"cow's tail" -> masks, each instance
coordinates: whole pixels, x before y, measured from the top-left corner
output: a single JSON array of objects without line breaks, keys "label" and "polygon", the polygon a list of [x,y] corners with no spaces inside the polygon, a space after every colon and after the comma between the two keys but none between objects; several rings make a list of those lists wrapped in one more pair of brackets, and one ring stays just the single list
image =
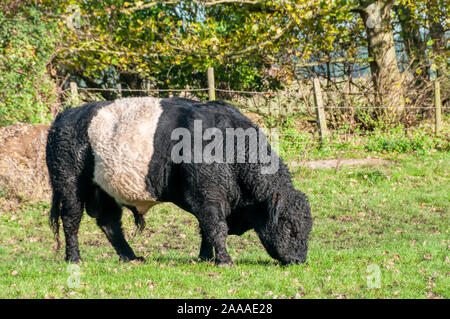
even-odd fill
[{"label": "cow's tail", "polygon": [[52,201],[52,206],[50,211],[49,222],[50,228],[52,229],[56,243],[56,248],[58,251],[61,247],[61,242],[59,234],[59,228],[60,224],[59,221],[61,213],[61,196],[58,192],[54,192],[53,194]]}]

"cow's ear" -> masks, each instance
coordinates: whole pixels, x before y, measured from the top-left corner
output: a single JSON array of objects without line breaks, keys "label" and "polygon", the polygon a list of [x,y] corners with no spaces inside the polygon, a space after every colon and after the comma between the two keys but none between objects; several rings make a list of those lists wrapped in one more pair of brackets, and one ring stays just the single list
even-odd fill
[{"label": "cow's ear", "polygon": [[282,198],[282,196],[280,192],[275,192],[272,198],[271,203],[270,216],[272,220],[273,223],[276,224],[278,223],[278,218],[280,213],[280,209]]}]

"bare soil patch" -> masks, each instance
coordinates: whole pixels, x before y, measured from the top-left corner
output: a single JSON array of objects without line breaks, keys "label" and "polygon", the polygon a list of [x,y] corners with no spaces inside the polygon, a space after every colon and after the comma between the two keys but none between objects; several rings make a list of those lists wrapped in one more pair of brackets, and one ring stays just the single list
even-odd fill
[{"label": "bare soil patch", "polygon": [[394,162],[386,159],[376,158],[362,158],[358,159],[335,159],[317,160],[297,162],[294,161],[289,163],[291,167],[306,167],[314,169],[337,169],[341,166],[352,166],[375,165],[386,165],[391,164]]}]

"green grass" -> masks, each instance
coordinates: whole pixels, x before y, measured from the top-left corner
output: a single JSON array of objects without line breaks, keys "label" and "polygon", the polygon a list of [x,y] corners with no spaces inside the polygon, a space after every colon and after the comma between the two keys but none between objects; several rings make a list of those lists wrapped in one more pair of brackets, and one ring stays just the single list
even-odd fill
[{"label": "green grass", "polygon": [[[295,296],[305,298],[450,298],[449,263],[449,209],[450,203],[449,180],[450,154],[443,151],[422,155],[398,155],[394,163],[388,166],[370,167],[345,167],[327,170],[296,169],[293,173],[296,186],[309,196],[314,222],[310,240],[307,264],[283,267],[269,257],[253,232],[249,232],[240,237],[230,236],[227,243],[236,267],[218,268],[209,263],[198,262],[196,258],[200,244],[197,221],[191,215],[170,204],[157,205],[146,216],[147,226],[143,233],[135,236],[131,213],[126,210],[123,221],[129,241],[137,254],[147,258],[144,264],[121,263],[94,220],[85,215],[80,230],[80,245],[83,262],[80,266],[80,287],[70,289],[68,284],[74,278],[67,263],[63,262],[63,253],[54,251],[54,240],[47,224],[49,204],[24,206],[20,211],[0,213],[0,298],[291,298]],[[371,267],[379,267],[380,275],[379,288],[368,287],[368,277],[374,273]]]}]

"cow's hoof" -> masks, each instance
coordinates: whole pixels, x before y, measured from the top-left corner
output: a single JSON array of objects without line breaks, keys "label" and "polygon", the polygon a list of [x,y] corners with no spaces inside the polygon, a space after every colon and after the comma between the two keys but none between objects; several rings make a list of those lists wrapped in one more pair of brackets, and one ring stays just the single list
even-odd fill
[{"label": "cow's hoof", "polygon": [[133,263],[143,263],[145,262],[145,258],[143,257],[137,257],[133,260],[130,261]]},{"label": "cow's hoof", "polygon": [[135,257],[129,258],[131,257],[122,257],[124,256],[120,257],[120,262],[129,262],[134,264],[137,263],[141,263],[145,262],[145,258],[143,257]]}]

